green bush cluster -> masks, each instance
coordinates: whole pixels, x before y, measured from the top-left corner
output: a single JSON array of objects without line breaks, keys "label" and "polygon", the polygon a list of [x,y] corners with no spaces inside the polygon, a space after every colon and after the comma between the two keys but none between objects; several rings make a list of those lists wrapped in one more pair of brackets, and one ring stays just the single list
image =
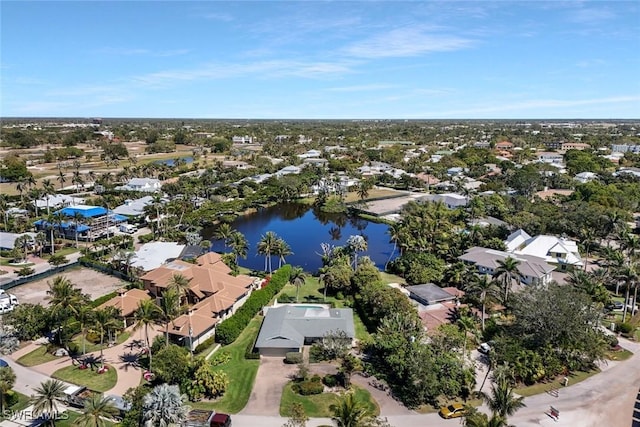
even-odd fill
[{"label": "green bush cluster", "polygon": [[250,342],[247,346],[245,352],[245,356],[244,354],[245,359],[260,359],[260,354],[259,352],[255,350],[254,345],[255,347],[255,342]]},{"label": "green bush cluster", "polygon": [[98,307],[104,303],[117,296],[117,292],[112,292],[110,293],[97,298],[90,303],[92,307]]},{"label": "green bush cluster", "polygon": [[292,388],[294,392],[304,396],[321,394],[324,390],[324,386],[322,382],[322,378],[318,375],[314,375],[311,379],[298,382],[293,384]]},{"label": "green bush cluster", "polygon": [[138,238],[139,243],[143,243],[142,244],[150,242],[154,239],[154,234],[152,233],[147,233],[149,234],[139,235]]},{"label": "green bush cluster", "polygon": [[303,362],[303,357],[302,353],[298,352],[287,352],[285,356],[285,358],[284,363],[289,364],[298,364]]},{"label": "green bush cluster", "polygon": [[634,328],[633,327],[630,323],[627,323],[619,322],[617,323],[616,324],[616,330],[621,333],[624,334],[628,334],[632,332]]},{"label": "green bush cluster", "polygon": [[204,341],[197,345],[194,351],[195,354],[199,354],[203,352],[213,345],[215,341],[215,337],[211,336]]},{"label": "green bush cluster", "polygon": [[209,363],[211,366],[215,366],[222,365],[230,361],[232,356],[228,353],[217,352],[210,360],[209,358]]},{"label": "green bush cluster", "polygon": [[275,271],[267,287],[253,292],[241,308],[237,310],[235,314],[223,321],[217,328],[215,337],[216,341],[224,345],[228,345],[235,341],[251,320],[264,306],[268,304],[275,295],[280,292],[285,285],[289,280],[291,268],[288,264]]},{"label": "green bush cluster", "polygon": [[13,406],[18,403],[19,399],[19,395],[14,391],[13,390],[9,390],[5,393],[4,397],[5,401],[5,408],[9,408]]},{"label": "green bush cluster", "polygon": [[323,384],[327,386],[328,387],[335,387],[338,383],[338,379],[337,375],[327,374],[322,379]]}]

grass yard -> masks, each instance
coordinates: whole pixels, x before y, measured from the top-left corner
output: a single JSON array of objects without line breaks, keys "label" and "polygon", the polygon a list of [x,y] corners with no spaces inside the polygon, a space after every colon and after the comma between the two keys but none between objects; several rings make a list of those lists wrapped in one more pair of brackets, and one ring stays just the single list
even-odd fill
[{"label": "grass yard", "polygon": [[476,398],[474,399],[469,399],[465,401],[461,399],[447,400],[438,399],[441,401],[441,406],[435,407],[431,405],[423,405],[416,409],[416,412],[422,414],[437,413],[440,409],[440,407],[447,405],[454,403],[459,403],[470,406],[475,407],[480,407],[483,403],[482,399]]},{"label": "grass yard", "polygon": [[384,272],[379,273],[381,274],[382,282],[386,284],[393,283],[398,283],[402,285],[406,285],[406,283],[405,279],[399,276],[392,274]]},{"label": "grass yard", "polygon": [[235,342],[217,351],[227,353],[231,355],[231,360],[225,364],[221,365],[219,369],[227,373],[229,378],[229,385],[223,396],[214,402],[208,401],[194,402],[190,405],[195,409],[214,409],[221,412],[234,414],[237,413],[245,407],[248,401],[255,379],[259,365],[259,360],[249,360],[244,358],[244,356],[247,346],[255,341],[263,318],[257,315],[249,324]]},{"label": "grass yard", "polygon": [[626,360],[632,356],[633,356],[633,354],[630,350],[622,349],[624,350],[616,351],[610,351],[606,353],[606,358],[613,361],[622,361]]},{"label": "grass yard", "polygon": [[17,412],[23,410],[29,406],[30,402],[30,397],[20,393],[13,391],[18,397],[18,401],[14,405],[9,407],[5,407],[5,413],[0,413],[0,420],[8,418],[12,412]]},{"label": "grass yard", "polygon": [[359,341],[372,342],[372,337],[356,311],[354,310],[353,312],[355,332],[356,337]]},{"label": "grass yard", "polygon": [[16,362],[20,364],[27,367],[31,367],[55,360],[59,358],[50,353],[47,352],[47,345],[41,345],[41,346],[19,358]]},{"label": "grass yard", "polygon": [[[330,405],[338,403],[339,399],[339,395],[335,393],[324,393],[317,395],[303,396],[296,393],[292,390],[292,384],[290,381],[284,388],[280,406],[280,415],[284,417],[290,416],[289,409],[293,403],[297,402],[302,404],[305,410],[306,415],[310,417],[331,417],[333,412],[329,409]],[[373,415],[379,415],[379,407],[368,391],[362,388],[352,385],[355,392],[356,399],[364,403],[369,412]]]},{"label": "grass yard", "polygon": [[[100,344],[94,344],[90,342],[85,340],[86,344],[86,353],[96,352],[100,350]],[[116,341],[116,345],[122,344],[124,342],[129,338],[131,334],[129,331],[125,331],[117,336]],[[72,342],[78,346],[78,351],[81,353],[83,349],[83,339],[81,334],[73,338]],[[105,335],[105,342],[103,346],[105,349],[108,348],[107,338]]]},{"label": "grass yard", "polygon": [[89,369],[82,370],[77,367],[72,365],[61,369],[53,373],[52,377],[74,384],[84,386],[92,390],[100,392],[104,392],[114,387],[117,381],[117,374],[115,368],[109,365],[109,368],[107,372],[103,374],[98,374],[97,371]]},{"label": "grass yard", "polygon": [[[56,420],[55,425],[57,427],[75,427],[74,423],[81,415],[81,413],[73,411],[67,410],[62,415],[59,420]],[[104,425],[108,427],[117,425],[118,424],[105,420],[104,421]]]},{"label": "grass yard", "polygon": [[[563,386],[561,382],[562,378],[558,380],[544,383],[539,383],[529,386],[517,388],[513,391],[519,395],[527,397],[547,392],[554,388],[562,390]],[[600,372],[599,368],[588,372],[579,371],[569,375],[569,386],[580,382]]]}]

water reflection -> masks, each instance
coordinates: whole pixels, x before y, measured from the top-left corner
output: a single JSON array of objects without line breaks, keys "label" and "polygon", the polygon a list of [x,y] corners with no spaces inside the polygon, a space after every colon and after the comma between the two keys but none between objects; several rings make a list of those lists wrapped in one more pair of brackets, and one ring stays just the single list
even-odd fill
[{"label": "water reflection", "polygon": [[[350,235],[362,235],[368,241],[368,250],[362,254],[370,257],[381,269],[392,255],[393,245],[389,242],[388,225],[370,222],[364,219],[350,217],[344,214],[328,214],[312,209],[304,204],[284,203],[274,207],[262,209],[253,214],[240,217],[231,224],[233,228],[243,233],[249,242],[249,249],[247,259],[239,259],[239,265],[254,269],[264,269],[264,257],[256,253],[257,244],[266,231],[272,231],[287,242],[294,253],[286,257],[288,263],[301,266],[308,271],[315,272],[321,265],[321,243],[328,243],[337,246],[345,245]],[[229,251],[222,242],[213,240],[214,227],[202,230],[203,238],[213,241],[212,250],[222,252]],[[274,256],[274,266],[277,262]]]}]

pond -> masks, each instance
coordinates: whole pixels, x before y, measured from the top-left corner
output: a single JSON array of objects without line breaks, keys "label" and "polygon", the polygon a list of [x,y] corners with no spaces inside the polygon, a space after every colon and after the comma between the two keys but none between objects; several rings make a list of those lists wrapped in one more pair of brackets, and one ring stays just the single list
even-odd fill
[{"label": "pond", "polygon": [[[322,266],[321,253],[321,244],[326,243],[336,246],[343,246],[351,235],[361,235],[368,241],[368,251],[359,254],[369,256],[379,268],[383,269],[389,258],[397,256],[394,246],[389,240],[388,225],[371,222],[357,217],[351,217],[344,214],[328,214],[316,211],[305,205],[293,203],[287,203],[263,209],[256,213],[239,217],[231,224],[233,228],[244,234],[249,243],[249,249],[247,259],[238,259],[241,266],[257,270],[264,270],[264,256],[257,254],[256,247],[262,236],[268,231],[272,231],[287,242],[293,251],[292,255],[286,257],[286,262],[292,265],[301,267],[306,271],[314,273]],[[214,227],[203,230],[203,237],[213,242],[212,250],[218,252],[229,252],[222,242],[213,240]],[[275,268],[279,264],[274,256],[271,263]]]},{"label": "pond", "polygon": [[[153,163],[159,164],[163,164],[167,166],[172,167],[175,165],[175,160],[177,159],[167,159],[163,160],[158,160]],[[193,162],[194,158],[190,156],[188,157],[179,157],[185,164],[189,164]]]}]

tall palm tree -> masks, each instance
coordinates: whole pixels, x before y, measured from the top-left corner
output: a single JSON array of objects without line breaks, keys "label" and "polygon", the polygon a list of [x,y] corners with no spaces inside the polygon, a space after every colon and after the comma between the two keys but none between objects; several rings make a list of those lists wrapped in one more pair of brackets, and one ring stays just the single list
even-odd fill
[{"label": "tall palm tree", "polygon": [[56,276],[52,283],[48,283],[47,297],[44,299],[48,300],[51,312],[53,318],[61,322],[59,333],[60,344],[64,345],[63,338],[65,334],[69,319],[77,314],[78,308],[85,299],[81,293],[80,289],[76,288],[65,276]]},{"label": "tall palm tree", "polygon": [[265,271],[268,271],[270,275],[272,272],[272,267],[271,258],[276,248],[278,236],[273,232],[269,231],[264,234],[258,243],[257,248],[257,253],[265,256]]},{"label": "tall palm tree", "polygon": [[154,324],[160,319],[162,312],[153,300],[142,300],[138,302],[138,306],[134,314],[136,322],[133,328],[133,332],[143,327],[145,334],[145,341],[149,359],[149,370],[151,370],[151,365],[152,359],[150,347],[149,334],[148,329],[150,324]]},{"label": "tall palm tree", "polygon": [[0,413],[4,413],[4,409],[6,393],[12,389],[15,384],[16,380],[16,375],[11,367],[5,366],[7,367],[0,367]]},{"label": "tall palm tree", "polygon": [[81,415],[74,421],[73,425],[80,427],[106,427],[112,425],[112,422],[108,421],[108,419],[112,419],[119,411],[114,405],[113,400],[105,397],[101,394],[94,394],[84,401],[84,407]]},{"label": "tall palm tree", "polygon": [[330,411],[334,414],[331,418],[337,425],[337,427],[364,427],[368,425],[373,417],[366,406],[360,401],[356,399],[354,393],[348,392],[341,397],[339,399],[338,403],[330,405]]},{"label": "tall palm tree", "polygon": [[55,225],[56,218],[55,214],[48,214],[46,220],[45,225],[50,234],[51,255],[55,255],[55,239],[54,234],[56,226]]},{"label": "tall palm tree", "polygon": [[74,222],[75,240],[75,245],[77,249],[79,247],[78,236],[78,227],[81,225],[85,218],[84,217],[79,211],[75,211],[72,218],[73,218]]},{"label": "tall palm tree", "polygon": [[3,218],[4,224],[4,229],[6,232],[8,228],[7,219],[9,208],[8,200],[6,195],[4,194],[0,194],[0,215],[1,213]]},{"label": "tall palm tree", "polygon": [[180,393],[179,387],[175,385],[162,384],[155,387],[150,393],[145,396],[143,400],[144,427],[166,427],[180,425],[186,420],[190,408],[185,404],[187,400],[186,395]]},{"label": "tall palm tree", "polygon": [[92,324],[94,312],[93,307],[89,304],[80,304],[77,308],[75,315],[76,319],[80,325],[81,332],[82,336],[82,345],[83,343],[82,352],[83,357],[86,352],[86,336],[88,327]]},{"label": "tall palm tree", "polygon": [[246,260],[247,256],[249,247],[248,242],[245,236],[239,231],[234,231],[231,235],[228,240],[229,240],[229,245],[232,249],[232,253],[234,254],[236,265],[238,262],[238,258],[240,257]]},{"label": "tall palm tree", "polygon": [[363,236],[359,235],[353,235],[348,238],[347,242],[347,246],[353,254],[354,258],[354,270],[357,269],[358,263],[358,253],[366,251],[368,247],[367,241]]},{"label": "tall palm tree", "polygon": [[66,182],[66,178],[64,172],[63,174],[62,170],[59,170],[58,178],[57,179],[59,182],[61,186],[60,189],[63,189],[64,183]]},{"label": "tall palm tree", "polygon": [[114,307],[108,307],[104,309],[98,309],[94,311],[93,326],[94,331],[100,336],[100,353],[101,367],[104,368],[104,357],[103,353],[104,343],[104,337],[112,330],[114,330],[120,326],[116,316],[120,315]]},{"label": "tall palm tree", "polygon": [[486,304],[495,296],[499,293],[499,288],[495,281],[488,275],[481,275],[475,274],[472,279],[466,284],[465,289],[468,293],[477,295],[480,301],[481,307],[481,323],[482,331],[486,330],[485,329]]},{"label": "tall palm tree", "polygon": [[483,399],[491,411],[506,420],[508,416],[512,415],[519,409],[526,406],[523,401],[524,397],[517,397],[514,395],[512,386],[506,379],[498,378],[498,381],[495,381],[491,388],[491,394],[489,395],[483,393]]},{"label": "tall palm tree", "polygon": [[216,229],[213,234],[213,237],[217,240],[222,240],[224,245],[225,249],[227,248],[227,243],[234,231],[230,224],[223,221]]},{"label": "tall palm tree", "polygon": [[39,215],[37,200],[42,196],[43,192],[41,189],[37,188],[31,188],[28,193],[28,200],[29,204],[33,204],[35,208],[35,214],[37,218]]},{"label": "tall palm tree", "polygon": [[302,285],[304,285],[306,278],[306,274],[301,267],[293,267],[290,272],[289,282],[295,286],[296,286],[296,302],[299,302],[299,290]]},{"label": "tall palm tree", "polygon": [[463,333],[463,360],[466,358],[467,354],[466,350],[469,331],[470,332],[474,331],[476,327],[475,320],[472,316],[464,315],[458,318],[456,322],[457,326],[460,328]]},{"label": "tall palm tree", "polygon": [[498,268],[495,269],[494,277],[502,282],[504,290],[504,296],[503,303],[506,304],[508,297],[509,291],[514,281],[520,281],[521,275],[518,268],[520,263],[521,262],[516,259],[509,256],[502,260],[497,260]]},{"label": "tall palm tree", "polygon": [[162,298],[160,301],[160,309],[162,313],[162,321],[165,322],[165,346],[168,347],[169,341],[169,323],[171,323],[180,315],[180,296],[175,288],[170,288],[162,293]]},{"label": "tall palm tree", "polygon": [[39,386],[34,389],[35,393],[31,399],[30,403],[33,405],[33,416],[44,416],[48,421],[49,425],[55,426],[55,417],[59,414],[60,410],[58,403],[64,399],[65,395],[64,391],[67,387],[64,383],[58,380],[50,379],[43,382]]},{"label": "tall palm tree", "polygon": [[55,195],[56,193],[55,188],[53,184],[50,179],[44,179],[42,182],[43,191],[43,195],[46,199],[47,213],[48,216],[50,214],[50,210],[49,201],[51,195]]},{"label": "tall palm tree", "polygon": [[291,249],[287,242],[280,237],[276,239],[276,245],[272,253],[278,257],[278,268],[280,268],[286,261],[285,257],[293,254]]},{"label": "tall palm tree", "polygon": [[183,275],[179,273],[174,273],[170,279],[169,278],[168,287],[170,289],[175,289],[179,295],[180,301],[179,305],[182,306],[184,301],[185,305],[188,304],[188,292],[190,288],[190,279]]}]

